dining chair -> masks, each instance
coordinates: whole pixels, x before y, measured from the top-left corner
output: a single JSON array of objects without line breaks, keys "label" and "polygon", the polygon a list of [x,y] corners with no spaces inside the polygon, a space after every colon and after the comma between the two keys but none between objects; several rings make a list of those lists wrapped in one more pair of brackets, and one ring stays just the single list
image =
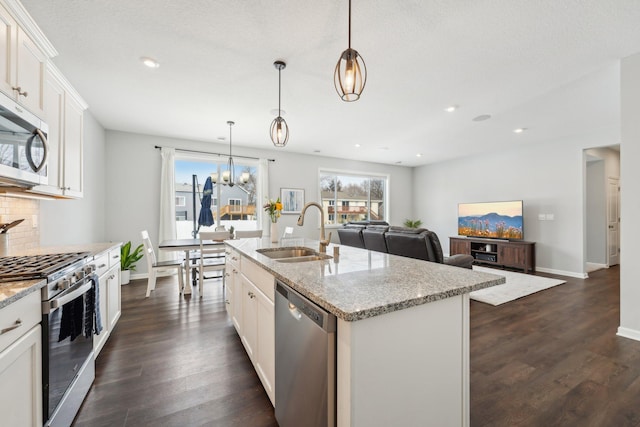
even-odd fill
[{"label": "dining chair", "polygon": [[244,238],[261,238],[263,233],[263,230],[237,230],[235,233],[237,239]]},{"label": "dining chair", "polygon": [[[209,278],[204,276],[204,271],[220,271],[224,290],[225,282],[225,247],[221,242],[231,238],[231,233],[228,231],[218,231],[214,232],[199,232],[200,246],[200,258],[198,259],[199,279],[198,287],[200,297],[203,297],[203,290],[204,280]],[[212,246],[205,243],[209,241],[220,242],[220,245]]]},{"label": "dining chair", "polygon": [[155,254],[147,230],[143,230],[141,233],[147,262],[148,272],[148,279],[146,297],[150,297],[150,292],[155,289],[157,273],[158,270],[166,270],[177,269],[178,273],[179,293],[182,293],[184,288],[183,273],[183,265],[184,261],[180,259],[176,259],[157,262]]},{"label": "dining chair", "polygon": [[289,226],[286,226],[282,237],[284,239],[293,237],[293,227]]}]

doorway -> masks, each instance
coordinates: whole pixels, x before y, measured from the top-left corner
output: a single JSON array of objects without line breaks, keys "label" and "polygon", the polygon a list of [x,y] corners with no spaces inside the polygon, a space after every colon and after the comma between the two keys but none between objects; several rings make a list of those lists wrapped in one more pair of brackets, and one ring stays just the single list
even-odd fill
[{"label": "doorway", "polygon": [[585,246],[585,273],[619,264],[620,242],[620,184],[619,180],[620,166],[620,155],[619,146],[584,149],[585,169],[585,234],[584,238]]}]

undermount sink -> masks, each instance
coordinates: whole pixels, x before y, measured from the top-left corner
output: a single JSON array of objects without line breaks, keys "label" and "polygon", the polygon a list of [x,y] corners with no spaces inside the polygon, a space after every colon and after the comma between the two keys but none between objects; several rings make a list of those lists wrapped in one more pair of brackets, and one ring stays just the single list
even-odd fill
[{"label": "undermount sink", "polygon": [[286,262],[290,263],[295,262],[299,262],[323,260],[331,259],[332,257],[326,254],[320,253],[312,249],[304,247],[285,247],[281,248],[274,248],[256,249],[257,252],[278,262]]}]

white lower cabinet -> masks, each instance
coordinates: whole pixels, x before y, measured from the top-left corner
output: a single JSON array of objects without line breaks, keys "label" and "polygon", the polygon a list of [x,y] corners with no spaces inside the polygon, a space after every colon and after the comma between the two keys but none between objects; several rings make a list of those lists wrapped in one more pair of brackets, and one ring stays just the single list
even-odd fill
[{"label": "white lower cabinet", "polygon": [[119,261],[120,247],[96,257],[95,262],[99,278],[100,310],[101,322],[103,329],[99,335],[94,335],[94,350],[96,358],[102,349],[120,317],[121,313],[120,265]]},{"label": "white lower cabinet", "polygon": [[227,278],[227,294],[231,307],[229,314],[247,352],[271,402],[275,407],[275,321],[274,304],[275,278],[268,272],[244,257],[237,256],[236,264],[228,255],[227,260],[227,270],[229,274]]},{"label": "white lower cabinet", "polygon": [[40,292],[35,292],[0,310],[0,403],[1,425],[14,426],[42,426],[42,349]]}]

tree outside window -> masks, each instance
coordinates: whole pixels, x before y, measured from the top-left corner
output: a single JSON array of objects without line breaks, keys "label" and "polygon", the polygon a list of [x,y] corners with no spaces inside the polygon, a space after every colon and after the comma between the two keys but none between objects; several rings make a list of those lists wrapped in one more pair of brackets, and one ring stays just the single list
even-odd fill
[{"label": "tree outside window", "polygon": [[320,173],[320,182],[322,206],[325,212],[326,225],[333,225],[345,223],[350,221],[373,220],[385,220],[387,217],[385,200],[387,183],[387,177],[355,175],[325,171]]}]

